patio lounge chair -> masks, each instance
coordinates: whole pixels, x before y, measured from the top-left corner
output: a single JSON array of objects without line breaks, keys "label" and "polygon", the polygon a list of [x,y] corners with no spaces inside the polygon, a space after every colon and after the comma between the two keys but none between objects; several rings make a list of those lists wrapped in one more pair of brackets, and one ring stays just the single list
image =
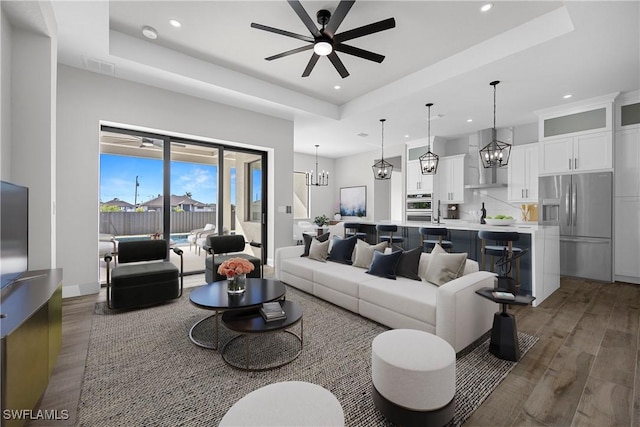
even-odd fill
[{"label": "patio lounge chair", "polygon": [[189,236],[188,234],[187,238],[189,245],[190,252],[192,245],[195,245],[198,251],[200,250],[200,246],[196,245],[198,240],[204,238],[208,235],[216,232],[216,228],[215,224],[206,224],[205,227],[197,229],[191,230]]}]

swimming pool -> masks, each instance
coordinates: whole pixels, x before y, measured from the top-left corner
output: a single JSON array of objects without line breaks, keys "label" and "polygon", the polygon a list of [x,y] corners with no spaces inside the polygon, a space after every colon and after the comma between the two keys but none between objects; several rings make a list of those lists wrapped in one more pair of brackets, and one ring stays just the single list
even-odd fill
[{"label": "swimming pool", "polygon": [[[149,240],[151,235],[136,235],[116,236],[115,239],[119,242],[124,242],[145,240]],[[171,239],[175,245],[179,245],[184,244],[188,244],[187,238],[190,233],[175,233],[171,235]]]}]

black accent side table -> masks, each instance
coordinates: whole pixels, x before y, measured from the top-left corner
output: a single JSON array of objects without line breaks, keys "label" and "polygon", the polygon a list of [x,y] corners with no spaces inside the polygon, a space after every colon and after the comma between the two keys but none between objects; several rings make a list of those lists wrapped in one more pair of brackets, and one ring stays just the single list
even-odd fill
[{"label": "black accent side table", "polygon": [[510,292],[507,290],[487,287],[476,291],[477,294],[501,305],[500,310],[494,314],[489,351],[498,358],[511,361],[518,361],[520,357],[520,352],[517,335],[516,320],[514,316],[507,311],[510,304],[517,305],[530,305],[536,298],[530,295],[515,295],[515,299],[505,299],[494,297],[493,292]]}]

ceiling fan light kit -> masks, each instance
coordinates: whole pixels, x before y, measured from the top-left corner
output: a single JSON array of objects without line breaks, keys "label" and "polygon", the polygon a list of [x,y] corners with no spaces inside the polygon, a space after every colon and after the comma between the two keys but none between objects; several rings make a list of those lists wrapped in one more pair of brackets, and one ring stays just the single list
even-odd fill
[{"label": "ceiling fan light kit", "polygon": [[503,167],[507,166],[510,155],[511,145],[505,142],[500,141],[497,139],[496,118],[496,87],[501,81],[494,81],[489,84],[494,88],[493,115],[493,119],[492,138],[491,142],[481,149],[479,153],[484,168],[490,168]]},{"label": "ceiling fan light kit", "polygon": [[436,175],[439,160],[439,156],[431,152],[430,120],[431,120],[430,110],[434,103],[429,103],[425,105],[428,109],[428,139],[427,152],[420,156],[419,159],[421,170],[422,175]]},{"label": "ceiling fan light kit", "polygon": [[387,119],[380,119],[381,125],[381,140],[382,144],[381,155],[381,159],[373,164],[372,168],[375,180],[387,180],[391,178],[393,169],[393,165],[387,161],[384,160],[384,123]]},{"label": "ceiling fan light kit", "polygon": [[319,30],[299,0],[287,0],[289,4],[310,32],[311,36],[298,34],[256,23],[251,23],[251,27],[265,31],[294,38],[310,44],[265,58],[268,61],[282,58],[294,54],[313,49],[313,53],[301,77],[308,77],[321,56],[326,56],[342,78],[346,78],[349,73],[336,52],[344,53],[375,62],[381,63],[385,57],[376,53],[345,44],[343,42],[382,31],[390,29],[395,27],[395,18],[390,18],[340,33],[335,33],[356,0],[341,0],[333,15],[327,10],[323,9],[316,13],[317,22],[323,27]]}]

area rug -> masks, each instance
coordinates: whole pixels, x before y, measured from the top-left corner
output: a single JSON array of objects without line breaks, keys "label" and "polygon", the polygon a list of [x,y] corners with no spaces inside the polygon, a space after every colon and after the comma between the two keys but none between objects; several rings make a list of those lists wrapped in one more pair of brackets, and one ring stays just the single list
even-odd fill
[{"label": "area rug", "polygon": [[[300,303],[304,313],[304,347],[299,357],[283,367],[263,372],[244,372],[228,366],[217,351],[200,348],[191,342],[188,335],[193,324],[210,313],[190,305],[187,289],[181,299],[161,306],[128,312],[112,312],[102,303],[96,303],[78,413],[77,424],[88,426],[128,426],[135,425],[158,426],[215,426],[234,403],[253,390],[275,382],[296,380],[315,383],[332,392],[343,406],[346,426],[383,426],[390,425],[375,408],[371,395],[370,349],[372,340],[387,328],[295,289],[288,287],[286,299]],[[488,338],[483,338],[459,354],[456,365],[457,375],[456,409],[453,425],[461,425],[515,366],[515,362],[502,361],[488,353]],[[252,356],[270,358],[269,352],[283,353],[277,346],[290,347],[289,334],[269,334],[270,340],[252,343]],[[194,331],[195,337],[206,341],[212,337],[214,323],[210,320]],[[519,340],[523,356],[535,343],[538,338],[520,333]],[[220,346],[230,341],[234,334],[221,327]]]}]

